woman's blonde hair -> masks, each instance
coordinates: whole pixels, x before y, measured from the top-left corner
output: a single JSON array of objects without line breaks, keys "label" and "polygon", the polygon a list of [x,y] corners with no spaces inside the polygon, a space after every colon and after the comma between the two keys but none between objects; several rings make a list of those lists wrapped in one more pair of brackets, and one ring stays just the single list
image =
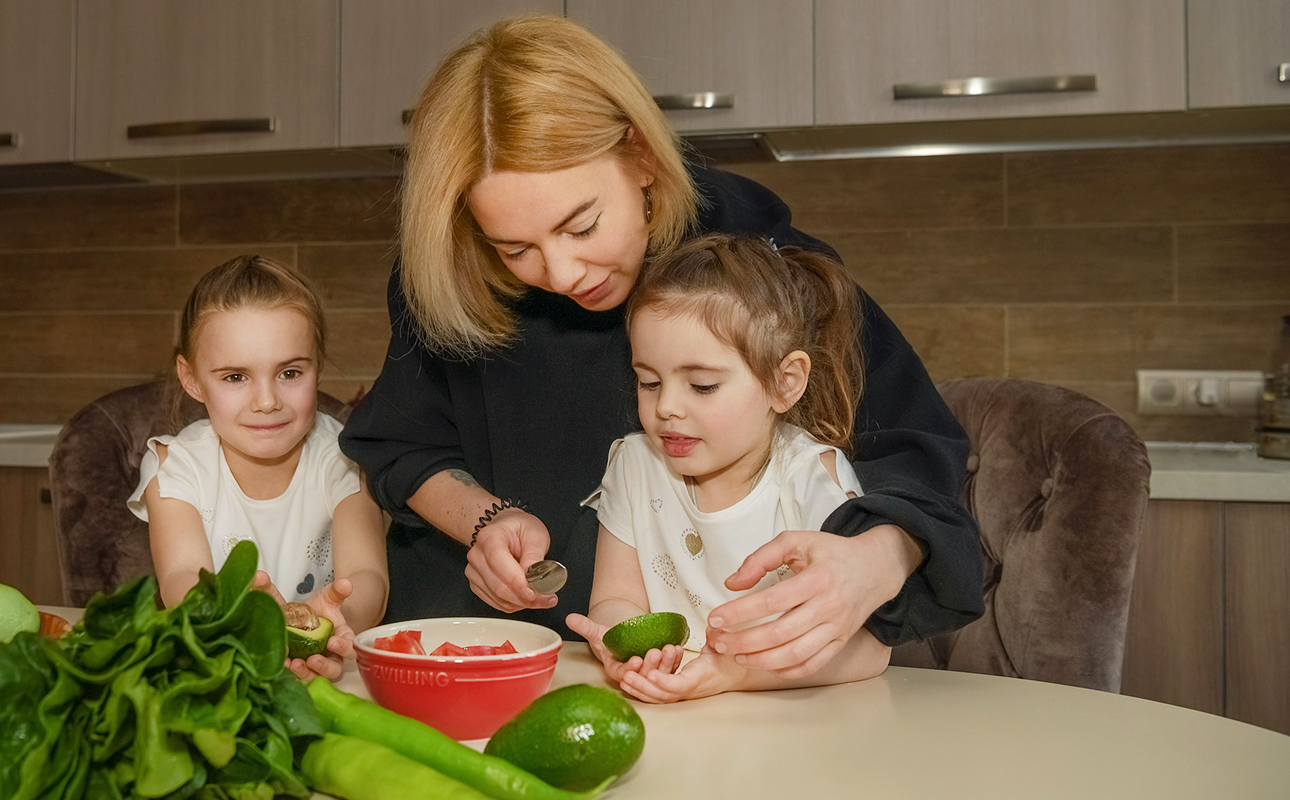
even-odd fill
[{"label": "woman's blonde hair", "polygon": [[506,344],[516,330],[510,302],[525,290],[482,237],[467,205],[467,195],[478,181],[495,171],[550,172],[578,166],[609,153],[623,160],[625,168],[651,175],[652,216],[648,225],[651,251],[678,245],[697,216],[697,194],[682,161],[679,138],[633,70],[615,50],[574,22],[547,14],[507,18],[479,32],[444,59],[421,94],[409,124],[409,146],[402,190],[402,288],[425,344],[448,355],[469,356]]},{"label": "woman's blonde hair", "polygon": [[780,365],[787,354],[799,349],[809,355],[811,367],[805,393],[781,418],[807,431],[816,440],[851,454],[855,413],[863,393],[864,362],[859,343],[861,312],[859,291],[838,262],[820,253],[793,246],[776,249],[768,240],[751,236],[712,234],[690,240],[646,266],[627,305],[627,323],[647,308],[668,315],[693,315],[721,341],[736,351],[770,397],[780,396]]}]

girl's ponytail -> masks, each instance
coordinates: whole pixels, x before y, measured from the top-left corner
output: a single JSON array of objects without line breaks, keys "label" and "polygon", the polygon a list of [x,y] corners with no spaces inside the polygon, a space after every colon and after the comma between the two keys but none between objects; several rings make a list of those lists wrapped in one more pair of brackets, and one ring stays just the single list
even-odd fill
[{"label": "girl's ponytail", "polygon": [[833,445],[850,454],[855,412],[863,391],[863,359],[859,343],[861,314],[859,290],[838,263],[824,254],[794,246],[776,248],[769,240],[747,236],[713,234],[688,241],[644,267],[627,308],[628,325],[639,310],[650,308],[673,314],[694,314],[719,338],[737,351],[770,396],[777,395],[779,369],[784,356],[799,349],[811,359],[811,371],[804,395],[783,417],[822,443]]}]

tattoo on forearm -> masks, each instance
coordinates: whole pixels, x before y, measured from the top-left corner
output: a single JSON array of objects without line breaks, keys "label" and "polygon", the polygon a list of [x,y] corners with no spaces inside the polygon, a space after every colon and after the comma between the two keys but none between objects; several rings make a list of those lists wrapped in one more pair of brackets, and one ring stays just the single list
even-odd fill
[{"label": "tattoo on forearm", "polygon": [[479,482],[470,474],[464,470],[458,469],[450,469],[446,471],[450,477],[456,480],[466,486],[473,487],[480,487]]}]

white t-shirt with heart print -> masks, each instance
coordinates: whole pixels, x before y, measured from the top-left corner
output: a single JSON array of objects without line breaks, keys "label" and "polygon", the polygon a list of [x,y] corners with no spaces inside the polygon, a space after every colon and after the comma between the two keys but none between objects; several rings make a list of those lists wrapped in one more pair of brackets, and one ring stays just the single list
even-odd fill
[{"label": "white t-shirt with heart print", "polygon": [[[337,503],[360,490],[359,468],[339,450],[338,439],[342,423],[319,411],[314,428],[307,438],[289,488],[276,498],[261,500],[249,498],[241,489],[226,463],[218,436],[207,420],[194,422],[175,435],[150,438],[140,466],[140,482],[127,503],[135,515],[147,522],[147,509],[142,494],[155,475],[161,496],[179,499],[195,507],[201,516],[216,570],[220,568],[236,543],[246,538],[255,542],[259,551],[259,569],[265,570],[287,601],[301,601],[334,579],[331,540],[332,517]],[[167,445],[167,459],[159,466],[157,443]]]},{"label": "white t-shirt with heart print", "polygon": [[[583,504],[597,509],[599,523],[620,540],[635,548],[645,584],[651,612],[670,611],[685,615],[691,630],[686,649],[702,650],[708,615],[714,608],[748,592],[732,592],[723,584],[749,554],[784,530],[820,530],[823,521],[846,500],[848,491],[860,496],[861,486],[849,461],[837,448],[818,443],[798,427],[783,424],[766,470],[746,498],[719,512],[702,512],[695,506],[683,477],[672,470],[642,432],[615,441],[601,485]],[[759,591],[787,576],[787,566],[768,574],[750,591]],[[835,453],[838,482],[833,479],[819,458],[826,452]]]}]

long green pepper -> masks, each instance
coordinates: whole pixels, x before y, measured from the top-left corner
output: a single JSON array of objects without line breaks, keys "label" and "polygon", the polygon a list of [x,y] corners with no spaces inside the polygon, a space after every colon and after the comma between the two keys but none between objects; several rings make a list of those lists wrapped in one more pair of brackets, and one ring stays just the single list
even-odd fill
[{"label": "long green pepper", "polygon": [[559,789],[502,759],[475,751],[430,726],[386,709],[372,702],[338,690],[327,679],[315,678],[307,687],[326,729],[331,732],[379,744],[401,755],[432,768],[497,800],[589,800],[600,795],[615,778],[609,778],[593,789],[580,793]]},{"label": "long green pepper", "polygon": [[486,795],[412,759],[399,754],[380,744],[353,737],[328,733],[309,745],[301,759],[300,768],[309,784],[314,790],[347,800],[387,800],[394,797],[403,800],[489,800]]}]

